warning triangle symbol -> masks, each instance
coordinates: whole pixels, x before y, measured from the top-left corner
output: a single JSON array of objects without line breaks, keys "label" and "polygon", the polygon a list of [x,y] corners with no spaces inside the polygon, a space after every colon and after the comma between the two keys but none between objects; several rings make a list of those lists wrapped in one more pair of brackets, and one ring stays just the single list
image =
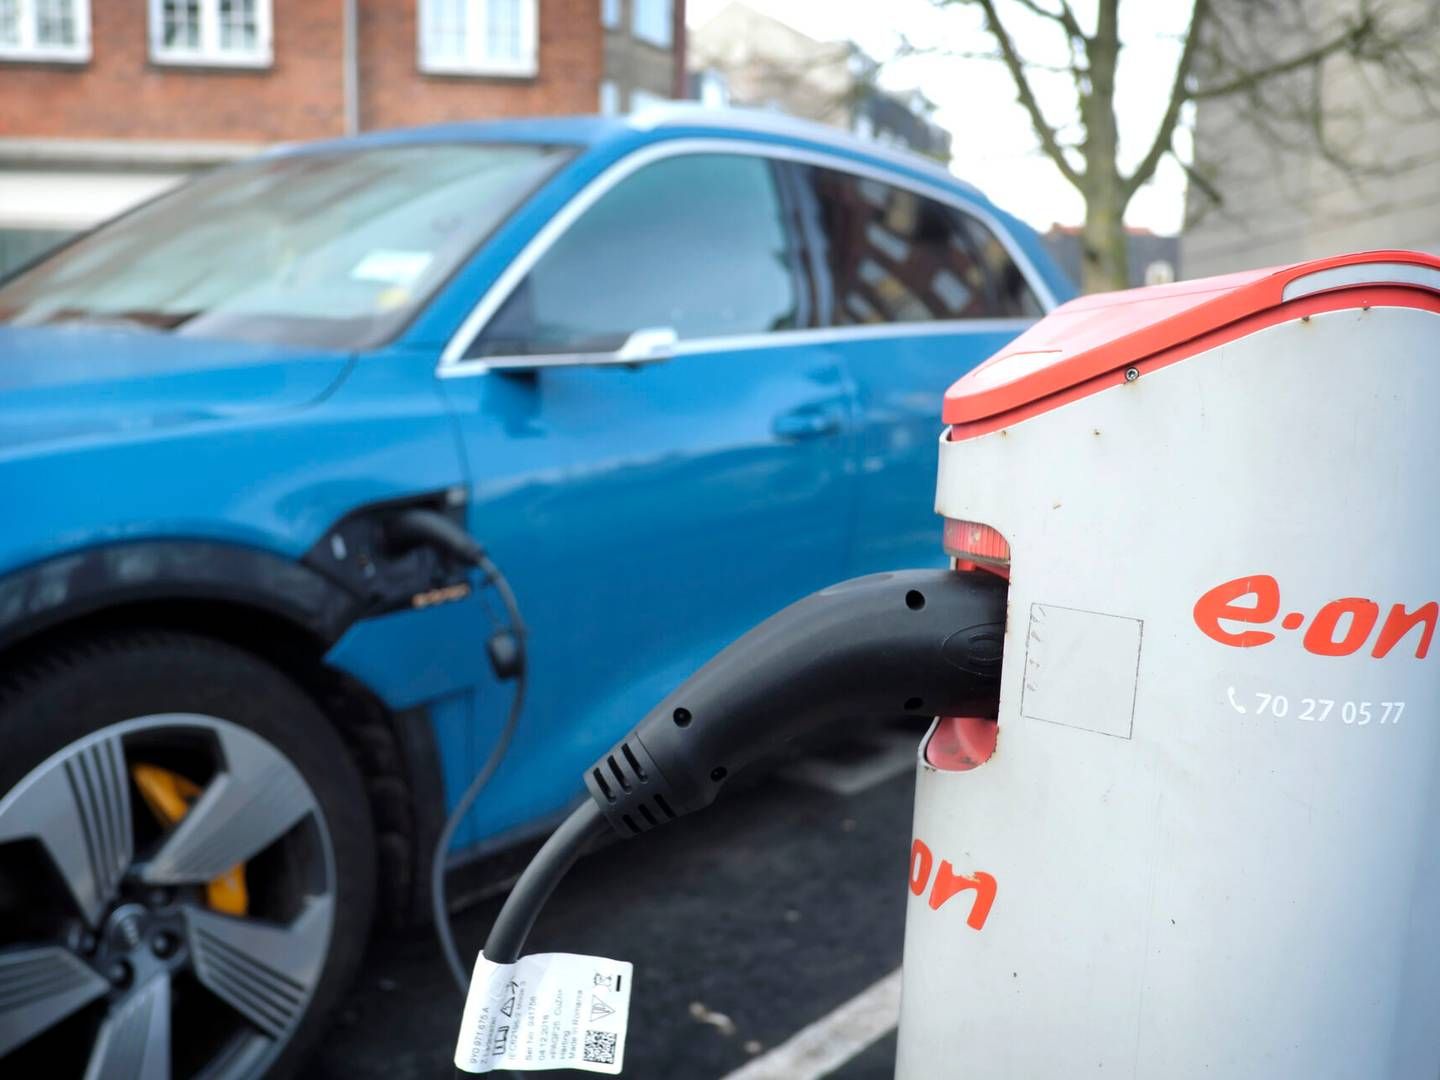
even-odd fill
[{"label": "warning triangle symbol", "polygon": [[615,1010],[604,1002],[600,998],[597,994],[592,994],[592,1003],[589,1016],[590,1022],[595,1022],[613,1014]]}]

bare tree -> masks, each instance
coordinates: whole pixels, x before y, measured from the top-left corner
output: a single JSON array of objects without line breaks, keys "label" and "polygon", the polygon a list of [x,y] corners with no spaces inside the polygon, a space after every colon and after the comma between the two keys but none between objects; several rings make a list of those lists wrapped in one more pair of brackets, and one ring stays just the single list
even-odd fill
[{"label": "bare tree", "polygon": [[[1361,77],[1403,83],[1425,108],[1440,97],[1436,66],[1437,0],[1195,0],[1162,114],[1145,151],[1130,169],[1122,168],[1115,103],[1116,77],[1126,43],[1121,40],[1118,0],[1095,0],[1093,26],[1084,26],[1071,0],[932,0],[937,6],[978,8],[995,49],[983,56],[1004,63],[1045,155],[1085,199],[1081,285],[1087,291],[1122,288],[1128,284],[1127,249],[1123,218],[1132,197],[1151,179],[1166,154],[1175,156],[1204,205],[1222,202],[1218,178],[1175,154],[1175,138],[1190,103],[1223,98],[1236,103],[1236,117],[1259,128],[1272,146],[1301,139],[1328,162],[1355,173],[1384,169],[1387,162],[1364,158],[1353,151],[1362,141],[1336,138],[1333,129],[1356,120],[1328,104],[1325,87],[1337,64],[1353,65]],[[1058,69],[1073,81],[1074,105],[1069,117],[1048,116],[1035,90],[1036,73],[1056,71],[1023,54],[1013,30],[1019,19],[1039,20],[1064,39],[1070,61]]]}]

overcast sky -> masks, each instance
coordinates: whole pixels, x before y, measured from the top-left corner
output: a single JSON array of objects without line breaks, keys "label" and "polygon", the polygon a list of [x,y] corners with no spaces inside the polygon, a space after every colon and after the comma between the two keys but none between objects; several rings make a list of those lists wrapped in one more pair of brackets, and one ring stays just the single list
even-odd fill
[{"label": "overcast sky", "polygon": [[[961,5],[940,11],[928,0],[752,0],[752,6],[820,40],[851,39],[879,60],[895,56],[901,33],[915,46],[940,49],[953,55],[914,55],[886,67],[881,83],[892,89],[918,88],[940,107],[935,119],[953,133],[953,171],[985,191],[993,200],[1043,230],[1053,222],[1074,226],[1083,219],[1083,200],[1039,150],[1025,111],[1016,101],[1013,85],[1000,62],[954,57],[956,53],[991,51],[978,11]],[[1122,57],[1117,80],[1117,114],[1120,126],[1122,162],[1130,166],[1144,154],[1165,104],[1192,0],[1133,0],[1121,6]],[[1167,159],[1153,180],[1131,200],[1126,222],[1168,233],[1178,232],[1183,217],[1184,177],[1177,164]],[[1022,12],[1016,3],[1001,3],[1001,11],[1022,53],[1032,60],[1059,66],[1068,59],[1063,38],[1051,22]],[[1074,89],[1067,76],[1037,74],[1034,88],[1053,124],[1073,120]],[[688,23],[698,26],[730,0],[688,0]],[[1085,26],[1093,27],[1094,0],[1071,0]],[[1188,135],[1182,133],[1176,144],[1188,155]]]}]

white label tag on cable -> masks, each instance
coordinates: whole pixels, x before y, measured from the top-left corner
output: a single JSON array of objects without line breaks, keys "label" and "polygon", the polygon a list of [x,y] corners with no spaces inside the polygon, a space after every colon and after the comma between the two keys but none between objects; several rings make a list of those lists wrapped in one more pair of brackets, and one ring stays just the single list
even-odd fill
[{"label": "white label tag on cable", "polygon": [[477,957],[461,1023],[454,1061],[457,1068],[477,1074],[497,1069],[531,1070],[568,1068],[617,1075],[621,1072],[633,967],[631,963],[569,953],[533,954],[505,966],[488,961],[482,954]]}]

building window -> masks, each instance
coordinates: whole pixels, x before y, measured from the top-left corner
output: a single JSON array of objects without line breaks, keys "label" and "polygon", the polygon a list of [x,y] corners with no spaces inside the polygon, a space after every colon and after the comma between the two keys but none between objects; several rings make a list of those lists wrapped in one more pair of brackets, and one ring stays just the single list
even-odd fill
[{"label": "building window", "polygon": [[1176,272],[1173,264],[1166,260],[1161,259],[1150,262],[1145,268],[1143,278],[1145,285],[1159,285],[1173,283],[1176,279]]},{"label": "building window", "polygon": [[696,97],[702,105],[716,108],[730,106],[730,95],[727,81],[724,75],[713,69],[705,69],[699,73],[696,79]]},{"label": "building window", "polygon": [[605,116],[614,116],[620,114],[620,98],[619,87],[614,80],[607,79],[601,81],[599,85],[599,112]]},{"label": "building window", "polygon": [[660,47],[668,49],[672,47],[673,39],[673,0],[634,0],[632,12],[632,31],[635,37]]},{"label": "building window", "polygon": [[72,61],[86,61],[90,55],[90,21],[88,0],[0,0],[0,59]]},{"label": "building window", "polygon": [[668,101],[667,97],[642,88],[636,87],[631,90],[630,94],[629,109],[632,113],[662,105]]},{"label": "building window", "polygon": [[272,61],[271,38],[271,0],[150,0],[151,58],[158,63],[216,66],[268,66]]},{"label": "building window", "polygon": [[601,18],[602,26],[607,29],[618,29],[622,21],[621,0],[602,0],[601,9]]},{"label": "building window", "polygon": [[420,14],[419,39],[419,64],[422,71],[436,74],[532,76],[537,72],[537,0],[419,0]]}]

